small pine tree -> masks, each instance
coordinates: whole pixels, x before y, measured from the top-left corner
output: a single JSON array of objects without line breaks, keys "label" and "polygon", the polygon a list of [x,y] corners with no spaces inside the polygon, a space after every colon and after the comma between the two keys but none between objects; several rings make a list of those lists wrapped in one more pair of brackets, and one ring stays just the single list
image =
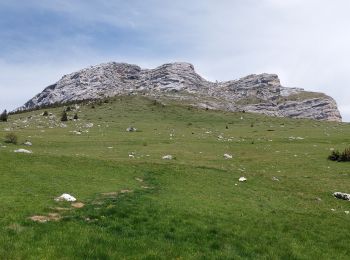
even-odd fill
[{"label": "small pine tree", "polygon": [[48,112],[46,111],[44,111],[43,116],[48,116]]},{"label": "small pine tree", "polygon": [[68,121],[68,119],[66,111],[63,111],[61,118],[61,121],[64,122],[64,121]]},{"label": "small pine tree", "polygon": [[73,118],[74,120],[78,120],[78,114],[76,113]]},{"label": "small pine tree", "polygon": [[0,116],[0,121],[5,122],[7,122],[8,117],[7,110],[4,110],[2,114]]},{"label": "small pine tree", "polygon": [[65,111],[68,112],[72,110],[70,106],[68,106]]}]

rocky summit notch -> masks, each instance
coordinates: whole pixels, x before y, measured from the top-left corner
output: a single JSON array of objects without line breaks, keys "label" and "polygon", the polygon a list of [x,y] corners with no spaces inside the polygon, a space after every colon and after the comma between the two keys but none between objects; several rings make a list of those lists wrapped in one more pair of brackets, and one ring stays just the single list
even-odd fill
[{"label": "rocky summit notch", "polygon": [[136,65],[124,63],[109,62],[87,68],[64,76],[56,83],[49,86],[17,110],[26,110],[55,104],[94,99],[102,99],[119,95],[143,95],[159,99],[177,100],[190,105],[204,108],[227,111],[241,111],[264,114],[272,116],[296,118],[301,118],[341,122],[342,119],[334,99],[322,93],[314,92],[309,92],[299,88],[287,88],[282,86],[277,75],[269,74],[250,75],[237,80],[222,82],[209,82],[196,73],[193,65],[185,62],[168,63],[153,69],[142,69]]}]

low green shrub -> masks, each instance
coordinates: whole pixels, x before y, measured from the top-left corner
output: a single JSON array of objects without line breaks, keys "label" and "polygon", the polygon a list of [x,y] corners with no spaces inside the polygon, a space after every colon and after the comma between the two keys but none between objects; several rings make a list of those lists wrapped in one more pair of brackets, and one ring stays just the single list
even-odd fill
[{"label": "low green shrub", "polygon": [[339,160],[340,161],[350,161],[350,148],[346,148],[341,154]]},{"label": "low green shrub", "polygon": [[5,137],[5,143],[9,143],[16,144],[18,143],[18,138],[16,134],[14,133],[8,133]]},{"label": "low green shrub", "polygon": [[343,152],[340,153],[340,152],[336,150],[331,153],[328,157],[329,160],[334,161],[343,162],[350,161],[350,148],[346,148]]}]

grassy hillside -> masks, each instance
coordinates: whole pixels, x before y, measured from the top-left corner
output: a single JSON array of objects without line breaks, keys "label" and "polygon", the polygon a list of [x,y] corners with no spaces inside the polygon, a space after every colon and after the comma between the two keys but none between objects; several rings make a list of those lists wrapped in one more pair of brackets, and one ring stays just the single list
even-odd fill
[{"label": "grassy hillside", "polygon": [[[350,216],[343,211],[350,211],[350,203],[333,198],[332,193],[336,191],[350,192],[349,164],[328,161],[327,157],[333,148],[341,150],[350,144],[349,124],[275,118],[244,113],[230,113],[200,110],[194,108],[161,104],[139,97],[121,97],[96,106],[86,105],[67,113],[71,116],[78,112],[79,120],[61,123],[59,119],[63,108],[46,109],[52,116],[42,117],[43,110],[10,116],[9,122],[0,124],[0,259],[316,259],[348,259],[350,254],[349,243]],[[69,193],[85,204],[84,208],[74,209],[70,203],[53,201],[63,193]],[[47,216],[54,213],[62,219],[43,223],[34,222],[28,218],[35,215]],[[3,139],[11,131],[20,137],[17,145],[4,143]],[[20,148],[31,150],[32,154],[13,153]],[[126,132],[128,126],[137,127],[137,132]],[[172,155],[174,160],[162,160],[163,155]],[[242,175],[248,179],[245,183],[237,182]],[[30,147],[22,145],[28,139],[34,145]],[[233,159],[224,159],[224,153],[233,155]]]}]

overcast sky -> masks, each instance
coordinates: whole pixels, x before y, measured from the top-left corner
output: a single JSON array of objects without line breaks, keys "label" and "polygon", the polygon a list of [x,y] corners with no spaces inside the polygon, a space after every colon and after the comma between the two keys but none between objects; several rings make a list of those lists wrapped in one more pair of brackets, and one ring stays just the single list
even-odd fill
[{"label": "overcast sky", "polygon": [[209,80],[229,80],[255,73],[277,73],[285,87],[298,87],[313,91],[321,91],[335,98],[345,121],[350,121],[350,76],[350,0],[171,0],[24,0],[0,0],[0,109],[14,109],[66,74],[94,64],[110,61],[125,62],[137,64],[144,68],[152,68],[167,62],[186,61],[194,64],[197,72]]}]

